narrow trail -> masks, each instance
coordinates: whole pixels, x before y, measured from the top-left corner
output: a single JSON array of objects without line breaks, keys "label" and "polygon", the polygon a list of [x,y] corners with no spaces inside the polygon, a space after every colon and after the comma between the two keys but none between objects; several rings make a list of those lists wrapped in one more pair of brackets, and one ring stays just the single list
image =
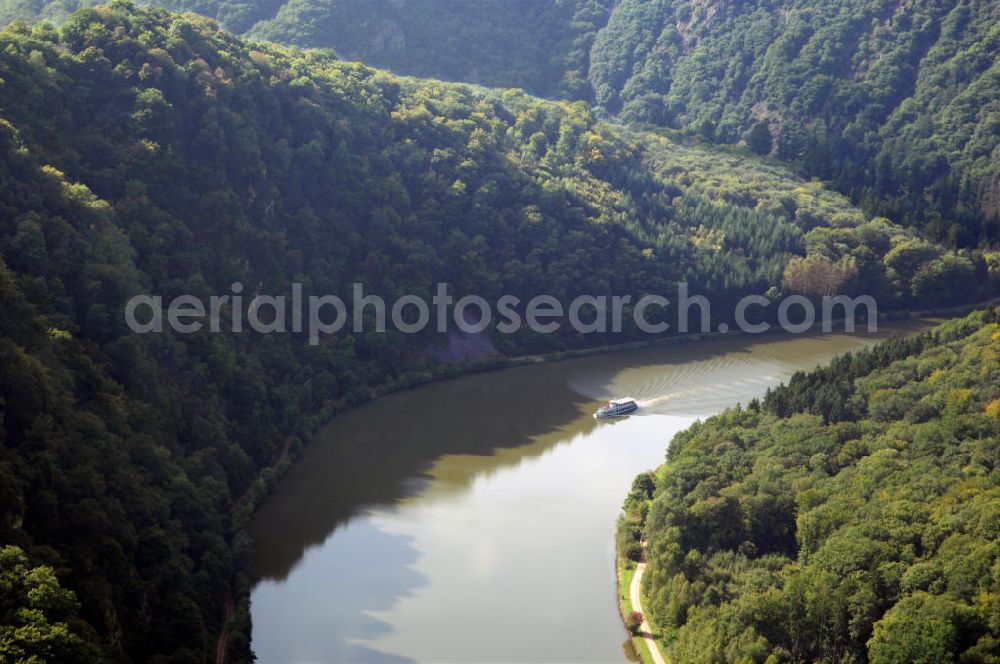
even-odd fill
[{"label": "narrow trail", "polygon": [[630,600],[634,611],[638,611],[643,614],[644,619],[639,629],[639,635],[645,643],[650,653],[655,664],[668,664],[652,635],[651,628],[648,622],[645,618],[645,613],[641,604],[641,580],[646,567],[646,562],[639,562],[629,587]]},{"label": "narrow trail", "polygon": [[234,613],[234,603],[231,595],[226,598],[225,615],[225,622],[217,643],[216,656],[216,664],[224,664],[226,660],[228,643],[230,633],[229,624],[232,621]]}]

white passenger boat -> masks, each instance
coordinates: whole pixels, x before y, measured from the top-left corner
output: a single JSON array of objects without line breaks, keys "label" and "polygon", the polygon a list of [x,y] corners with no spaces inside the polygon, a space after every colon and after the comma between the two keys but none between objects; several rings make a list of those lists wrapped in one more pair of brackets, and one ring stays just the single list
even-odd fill
[{"label": "white passenger boat", "polygon": [[627,397],[609,401],[607,405],[598,409],[594,415],[594,417],[599,419],[616,417],[630,413],[638,409],[638,405],[633,397]]}]

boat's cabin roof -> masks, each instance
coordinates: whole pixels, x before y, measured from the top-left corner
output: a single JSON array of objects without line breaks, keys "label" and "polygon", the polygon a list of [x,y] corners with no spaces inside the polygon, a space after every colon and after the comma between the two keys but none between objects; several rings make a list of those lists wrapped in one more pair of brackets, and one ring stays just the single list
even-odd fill
[{"label": "boat's cabin roof", "polygon": [[627,397],[626,398],[622,398],[614,400],[609,401],[609,405],[616,406],[621,406],[628,405],[635,402],[635,398]]}]

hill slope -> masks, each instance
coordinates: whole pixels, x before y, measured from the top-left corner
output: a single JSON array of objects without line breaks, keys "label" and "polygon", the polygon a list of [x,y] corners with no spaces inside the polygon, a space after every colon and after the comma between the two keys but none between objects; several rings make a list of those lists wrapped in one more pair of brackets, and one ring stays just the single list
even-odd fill
[{"label": "hill slope", "polygon": [[[189,0],[162,0],[153,4],[175,11],[193,12],[216,19],[228,30],[275,42],[310,48],[333,48],[342,58],[391,69],[398,73],[503,87],[521,87],[536,95],[576,99],[589,99],[589,54],[597,30],[607,21],[611,0],[481,0],[477,2],[451,2],[447,0]],[[31,22],[43,18],[62,23],[74,10],[99,3],[93,0],[0,0],[0,26],[19,19]]]},{"label": "hill slope", "polygon": [[473,3],[436,0],[409,0],[398,2],[290,0],[271,18],[253,27],[248,36],[307,47],[331,47],[344,59],[356,59],[401,73],[501,87],[521,87],[533,94],[556,98],[590,99],[588,76],[590,49],[599,28],[606,22],[612,3],[608,0],[486,0]]},{"label": "hill slope", "polygon": [[869,211],[920,227],[930,236],[962,244],[997,240],[1000,229],[1000,114],[1000,67],[995,56],[1000,38],[1000,3],[991,0],[898,2],[890,0],[816,2],[804,1],[742,3],[623,0],[595,40],[590,75],[598,103],[624,118],[681,128],[727,144],[744,139],[756,122],[768,128],[776,155],[797,164],[808,174],[830,179]]},{"label": "hill slope", "polygon": [[1000,654],[997,527],[1000,449],[1000,327],[995,309],[951,322],[921,337],[890,341],[873,349],[841,358],[812,374],[799,374],[760,403],[729,410],[676,436],[656,477],[639,477],[625,505],[627,515],[618,528],[620,544],[634,554],[640,534],[649,540],[645,600],[655,623],[668,635],[670,653],[676,662],[811,661],[901,662],[992,661]]},{"label": "hill slope", "polygon": [[[757,151],[772,152],[807,175],[829,179],[867,212],[919,228],[924,235],[956,247],[1000,240],[1000,70],[995,57],[1000,37],[1000,4],[994,0],[865,0],[758,0],[738,3],[677,0],[573,0],[458,2],[441,0],[251,0],[242,3],[211,0],[162,0],[159,5],[217,17],[228,28],[260,38],[309,47],[331,47],[348,59],[359,59],[404,73],[504,86],[520,86],[536,94],[596,101],[601,108],[627,122],[653,123],[729,144],[751,139]],[[0,22],[45,17],[59,21],[86,1],[0,0]]]},{"label": "hill slope", "polygon": [[[119,3],[74,14],[61,28],[15,24],[0,34],[0,542],[0,572],[14,590],[0,605],[4,623],[17,626],[21,651],[61,660],[203,661],[212,658],[230,598],[239,606],[229,646],[236,659],[250,655],[245,607],[249,543],[240,525],[289,453],[332,413],[388,390],[457,371],[434,359],[444,340],[434,334],[362,333],[331,335],[312,348],[302,334],[133,334],[124,326],[123,305],[132,294],[230,295],[233,282],[244,284],[246,295],[285,294],[293,281],[303,282],[305,293],[349,295],[352,281],[391,300],[407,292],[429,297],[435,282],[449,282],[456,295],[516,296],[662,292],[681,279],[723,301],[780,287],[789,264],[852,261],[859,274],[878,274],[885,302],[898,305],[974,296],[992,287],[982,255],[947,251],[883,220],[869,220],[841,196],[741,153],[716,153],[599,123],[584,104],[540,102],[523,94],[404,79],[318,53],[255,45],[220,31],[213,21]],[[486,333],[500,354],[537,352],[618,339],[603,335],[503,335]],[[50,589],[43,602],[29,590],[39,583]],[[954,293],[953,269],[967,277]],[[223,330],[235,314],[223,309]]]}]

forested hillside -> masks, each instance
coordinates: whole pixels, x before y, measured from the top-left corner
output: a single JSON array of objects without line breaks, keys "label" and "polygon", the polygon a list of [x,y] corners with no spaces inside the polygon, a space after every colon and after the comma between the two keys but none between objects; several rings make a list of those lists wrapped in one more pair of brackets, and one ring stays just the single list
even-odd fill
[{"label": "forested hillside", "polygon": [[[249,654],[245,610],[248,543],[240,525],[271,477],[271,467],[332,413],[390,389],[457,370],[434,362],[437,336],[370,332],[329,336],[314,349],[301,334],[131,334],[122,316],[124,302],[135,293],[214,295],[242,282],[247,294],[283,294],[297,280],[311,293],[348,295],[353,280],[390,300],[408,292],[429,297],[436,281],[450,282],[457,295],[516,296],[662,292],[681,279],[727,303],[741,294],[786,289],[818,294],[807,275],[841,265],[845,289],[856,289],[858,275],[876,275],[887,306],[980,297],[996,286],[987,254],[947,250],[885,220],[869,219],[841,196],[740,153],[715,153],[598,123],[585,104],[541,102],[515,91],[501,92],[397,77],[314,52],[251,44],[219,30],[213,21],[119,4],[79,12],[59,28],[15,24],[0,34],[0,542],[9,545],[0,555],[5,657],[39,655],[54,660],[204,661],[211,658],[231,599],[238,606],[229,651],[236,659]],[[489,333],[501,355],[608,342],[610,337]]]},{"label": "forested hillside", "polygon": [[989,0],[924,0],[902,3],[892,0],[853,0],[777,2],[680,2],[673,0],[623,0],[597,38],[591,57],[590,77],[598,103],[625,119],[676,127],[725,144],[747,139],[757,129],[756,149],[795,163],[807,174],[829,179],[867,210],[919,228],[930,237],[964,245],[996,241],[1000,233],[1000,109],[1000,3]]},{"label": "forested hillside", "polygon": [[[587,100],[622,120],[670,127],[720,144],[747,142],[751,148],[795,164],[804,174],[828,180],[870,214],[884,216],[951,246],[975,246],[1000,240],[1000,46],[1000,4],[994,0],[875,0],[710,2],[677,0],[533,0],[469,2],[434,0],[249,0],[240,3],[211,0],[162,0],[157,4],[219,18],[225,27],[263,39],[311,47],[330,47],[346,59],[358,59],[404,73],[526,89],[533,94]],[[45,17],[60,20],[90,0],[0,0],[0,22]]]},{"label": "forested hillside", "polygon": [[731,409],[674,437],[663,468],[636,480],[619,527],[619,543],[625,553],[637,557],[640,536],[649,541],[644,604],[663,635],[673,662],[741,662],[842,661],[883,663],[934,662],[992,662],[1000,655],[1000,551],[998,547],[1000,506],[1000,325],[996,308],[948,323],[920,337],[891,340],[873,349],[845,356],[811,374],[799,374],[760,403]]},{"label": "forested hillside", "polygon": [[[252,38],[311,48],[333,48],[342,59],[361,61],[400,73],[500,87],[520,87],[536,95],[574,99],[590,99],[589,54],[598,29],[606,23],[612,0],[479,0],[475,2],[434,0],[160,0],[154,3],[170,10],[193,12],[219,20],[223,28],[239,33],[248,32]],[[0,0],[0,26],[19,19],[31,22],[41,17],[60,22],[76,9],[99,4],[94,0]]]},{"label": "forested hillside", "polygon": [[308,47],[331,47],[344,59],[356,59],[400,73],[503,87],[520,87],[537,96],[577,99],[591,99],[588,77],[590,50],[599,28],[606,23],[612,0],[489,0],[473,2],[449,2],[445,0],[408,0],[401,2],[358,0],[289,0],[272,18],[252,28],[249,37]]}]

